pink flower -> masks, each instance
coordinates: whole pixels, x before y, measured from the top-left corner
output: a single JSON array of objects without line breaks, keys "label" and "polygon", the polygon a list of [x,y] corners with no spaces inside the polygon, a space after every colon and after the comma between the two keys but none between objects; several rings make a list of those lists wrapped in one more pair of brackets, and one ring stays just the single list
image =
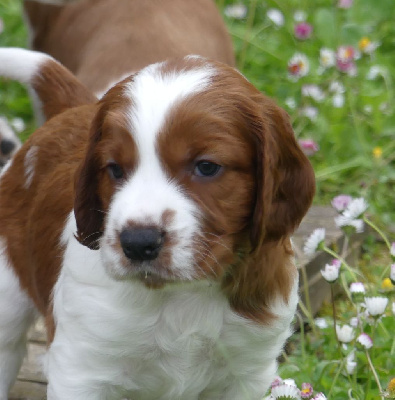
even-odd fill
[{"label": "pink flower", "polygon": [[390,279],[393,285],[395,285],[395,263],[391,265],[390,275]]},{"label": "pink flower", "polygon": [[353,3],[353,0],[339,0],[337,6],[340,8],[347,9],[351,7]]},{"label": "pink flower", "polygon": [[302,383],[301,396],[303,398],[310,398],[313,393],[313,388],[311,384],[309,383]]},{"label": "pink flower", "polygon": [[336,56],[336,65],[338,70],[353,76],[356,75],[356,65],[354,61],[357,58],[358,54],[355,49],[351,46],[341,46],[337,49]]},{"label": "pink flower", "polygon": [[331,205],[339,212],[340,212],[344,211],[351,202],[352,201],[352,197],[351,196],[342,194],[337,196],[332,200]]},{"label": "pink flower", "polygon": [[390,249],[390,255],[393,256],[391,257],[395,259],[395,242],[392,242]]},{"label": "pink flower", "polygon": [[305,154],[308,156],[312,156],[314,154],[319,150],[319,146],[318,145],[314,140],[310,139],[299,139],[298,142],[304,153]]},{"label": "pink flower", "polygon": [[365,333],[361,333],[356,339],[359,344],[365,349],[370,349],[373,345],[373,341],[369,335]]},{"label": "pink flower", "polygon": [[311,36],[313,29],[312,25],[311,25],[306,22],[301,22],[296,25],[295,24],[294,33],[296,38],[300,40],[305,40],[309,38]]}]

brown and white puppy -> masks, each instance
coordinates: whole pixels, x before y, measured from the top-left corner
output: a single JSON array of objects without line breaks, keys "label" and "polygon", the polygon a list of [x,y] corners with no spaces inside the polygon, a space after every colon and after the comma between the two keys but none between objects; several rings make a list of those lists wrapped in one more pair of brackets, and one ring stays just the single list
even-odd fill
[{"label": "brown and white puppy", "polygon": [[119,400],[125,398],[136,400],[219,400],[262,399],[276,372],[276,360],[291,332],[290,326],[297,304],[298,277],[289,237],[310,206],[314,192],[314,176],[310,163],[297,144],[287,114],[257,90],[237,71],[225,64],[191,56],[151,65],[117,84],[99,101],[63,67],[44,54],[17,49],[0,49],[0,74],[30,84],[43,104],[47,122],[28,139],[0,178],[0,399],[5,400],[24,355],[26,331],[37,311],[46,316],[49,344],[46,362],[49,400]]},{"label": "brown and white puppy", "polygon": [[100,97],[116,82],[150,64],[174,57],[181,57],[192,54],[203,56],[229,64],[234,65],[234,56],[232,44],[224,23],[215,5],[213,0],[79,0],[75,1],[59,0],[54,2],[60,5],[43,4],[39,1],[30,1],[26,0],[24,6],[27,24],[30,29],[31,49],[49,54],[66,66],[85,86]]}]

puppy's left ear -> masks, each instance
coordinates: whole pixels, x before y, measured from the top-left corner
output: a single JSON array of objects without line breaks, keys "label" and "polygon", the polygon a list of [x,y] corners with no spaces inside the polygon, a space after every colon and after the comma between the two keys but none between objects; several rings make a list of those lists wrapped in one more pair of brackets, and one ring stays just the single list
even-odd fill
[{"label": "puppy's left ear", "polygon": [[298,225],[311,205],[315,191],[315,179],[313,170],[309,161],[302,151],[297,142],[287,113],[263,95],[260,101],[260,116],[250,117],[250,126],[257,144],[256,155],[257,168],[256,185],[256,200],[252,223],[251,240],[253,249],[259,247],[263,242],[276,241],[291,234]]},{"label": "puppy's left ear", "polygon": [[102,203],[98,191],[100,166],[97,151],[97,147],[102,135],[102,116],[100,112],[95,116],[91,128],[90,139],[84,160],[77,171],[75,178],[75,188],[74,211],[77,227],[77,232],[76,237],[79,242],[92,250],[99,250],[99,240],[103,233],[104,217],[104,212],[102,209]]}]

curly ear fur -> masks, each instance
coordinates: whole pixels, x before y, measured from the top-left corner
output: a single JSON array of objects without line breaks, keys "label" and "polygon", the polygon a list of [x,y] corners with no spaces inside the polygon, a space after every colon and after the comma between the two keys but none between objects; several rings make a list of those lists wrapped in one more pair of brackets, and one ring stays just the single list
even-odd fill
[{"label": "curly ear fur", "polygon": [[312,203],[315,191],[315,178],[311,164],[298,145],[290,123],[288,114],[262,95],[261,108],[261,116],[253,121],[251,128],[257,143],[257,178],[256,199],[251,236],[252,247],[257,249],[263,242],[276,241],[291,234],[298,225]]}]

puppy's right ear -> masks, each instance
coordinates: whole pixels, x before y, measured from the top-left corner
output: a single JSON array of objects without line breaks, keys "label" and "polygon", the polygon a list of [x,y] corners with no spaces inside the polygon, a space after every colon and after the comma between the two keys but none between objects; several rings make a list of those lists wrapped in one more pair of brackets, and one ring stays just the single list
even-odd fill
[{"label": "puppy's right ear", "polygon": [[97,99],[71,72],[51,57],[43,53],[17,48],[0,48],[0,76],[16,80],[22,83],[29,85],[35,95],[41,104],[42,111],[46,120],[70,108],[86,104],[95,103]]}]

